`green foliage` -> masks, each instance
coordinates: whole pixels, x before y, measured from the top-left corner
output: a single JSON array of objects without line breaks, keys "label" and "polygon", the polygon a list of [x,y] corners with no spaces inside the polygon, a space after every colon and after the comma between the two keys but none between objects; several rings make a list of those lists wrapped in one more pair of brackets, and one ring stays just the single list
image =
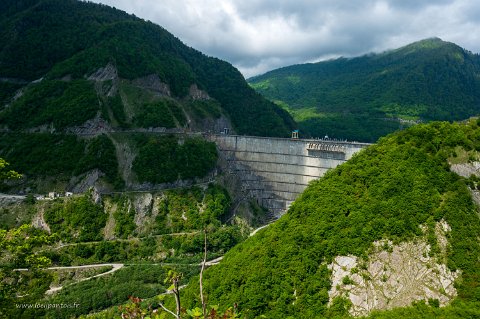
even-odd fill
[{"label": "green foliage", "polygon": [[[57,63],[66,59],[76,53],[83,50],[97,40],[97,31],[99,27],[121,21],[135,19],[123,12],[115,11],[108,7],[91,3],[81,3],[75,0],[49,1],[32,0],[19,2],[7,0],[8,10],[2,12],[2,18],[0,22],[2,33],[0,38],[6,49],[2,50],[0,58],[3,62],[0,73],[7,77],[34,80],[43,76]],[[7,31],[16,26],[17,37],[11,37]]]},{"label": "green foliage", "polygon": [[[131,295],[149,299],[165,291],[163,280],[168,273],[157,263],[172,261],[186,265],[176,270],[183,274],[182,285],[200,270],[198,264],[203,256],[203,235],[199,231],[206,227],[208,231],[208,259],[216,258],[245,238],[238,227],[222,225],[220,221],[228,213],[231,201],[226,190],[216,185],[209,185],[209,187],[173,190],[155,194],[163,199],[160,203],[169,202],[157,215],[164,214],[164,218],[156,221],[168,233],[179,230],[186,234],[169,234],[153,236],[157,228],[155,224],[141,236],[148,237],[130,238],[136,225],[133,221],[135,210],[135,204],[138,194],[104,196],[104,207],[94,204],[88,194],[80,197],[73,197],[51,201],[38,201],[32,205],[36,210],[42,209],[44,218],[51,230],[57,232],[58,236],[49,241],[50,246],[37,250],[39,237],[32,232],[22,234],[28,244],[23,249],[20,241],[9,234],[16,230],[0,231],[1,261],[0,270],[4,270],[3,258],[10,255],[3,252],[3,239],[12,240],[12,250],[19,252],[27,252],[35,247],[36,259],[64,266],[75,265],[96,264],[104,262],[115,262],[128,263],[125,267],[109,275],[91,280],[66,285],[61,291],[52,296],[44,296],[44,292],[52,281],[52,275],[40,272],[22,273],[22,293],[31,297],[15,300],[19,302],[46,304],[59,303],[79,306],[66,309],[45,309],[11,308],[16,304],[10,300],[11,311],[5,308],[7,318],[71,318],[125,303]],[[103,230],[108,215],[103,210],[107,207],[117,207],[113,213],[115,220],[117,237],[122,237],[127,239],[103,240]],[[118,306],[107,311],[113,313],[112,318],[120,315]],[[10,262],[10,267],[28,267],[28,264]],[[146,215],[150,216],[154,210],[161,209],[152,205]],[[39,235],[44,233],[35,230]],[[156,265],[148,265],[150,261]]]},{"label": "green foliage", "polygon": [[183,126],[186,121],[185,117],[183,113],[177,104],[172,100],[160,100],[160,101],[150,104],[143,105],[140,113],[136,115],[134,119],[134,123],[141,127],[161,127],[172,128],[177,126],[176,123],[178,123]]},{"label": "green foliage", "polygon": [[[419,226],[444,219],[451,227],[449,242],[451,246],[447,254],[447,263],[450,270],[462,269],[462,280],[456,283],[460,301],[477,302],[480,295],[480,244],[478,240],[480,224],[476,208],[462,179],[448,170],[447,156],[456,147],[460,146],[466,149],[475,149],[480,146],[480,130],[475,120],[464,124],[434,123],[427,125],[419,125],[382,139],[347,162],[328,172],[323,178],[313,182],[295,202],[284,217],[231,250],[224,257],[220,265],[206,271],[204,284],[210,302],[226,305],[238,302],[242,311],[254,317],[263,314],[270,318],[284,318],[289,315],[302,318],[325,317],[332,318],[341,314],[349,306],[342,302],[336,307],[327,307],[330,285],[329,272],[326,266],[336,256],[353,255],[366,258],[373,242],[383,239],[389,239],[396,243],[424,236]],[[187,287],[187,307],[194,307],[195,289]]]},{"label": "green foliage", "polygon": [[4,160],[5,159],[0,158],[0,182],[3,182],[7,180],[16,179],[20,178],[21,176],[20,174],[13,170],[6,169],[8,165],[9,167],[9,163]]},{"label": "green foliage", "polygon": [[[6,318],[13,318],[18,317],[18,311],[15,307],[15,303],[26,303],[31,302],[42,296],[47,289],[52,278],[38,270],[49,265],[51,260],[34,251],[39,247],[50,244],[54,241],[55,236],[46,234],[36,229],[29,225],[25,224],[20,227],[8,230],[0,230],[0,316]],[[15,271],[16,268],[27,268],[31,271]]]},{"label": "green foliage", "polygon": [[59,202],[44,213],[45,220],[48,224],[51,230],[59,234],[63,240],[68,241],[78,241],[76,242],[102,240],[103,238],[101,231],[103,227],[105,227],[107,216],[103,211],[102,207],[93,203],[89,195],[84,195],[80,197],[68,198],[61,202]]},{"label": "green foliage", "polygon": [[173,136],[155,137],[148,138],[143,135],[138,135],[138,146],[139,152],[133,163],[133,169],[141,182],[162,183],[169,182],[173,182],[179,179],[191,179],[204,176],[214,168],[218,157],[215,144],[198,138],[185,138],[182,145],[178,139]]},{"label": "green foliage", "polygon": [[115,96],[107,98],[107,104],[112,112],[113,115],[116,121],[121,128],[128,128],[129,126],[127,122],[127,115],[126,117],[124,106],[121,98],[120,95],[115,95]]},{"label": "green foliage", "polygon": [[195,116],[201,119],[208,118],[206,117],[211,116],[214,118],[219,118],[221,115],[221,104],[214,100],[192,100],[187,103],[188,107]]},{"label": "green foliage", "polygon": [[66,178],[88,172],[90,170],[97,168],[106,174],[107,180],[120,186],[122,182],[118,174],[118,165],[113,144],[107,136],[101,135],[95,138],[83,140],[73,135],[53,134],[3,133],[0,139],[0,154],[16,165],[12,168],[25,173],[23,174],[34,177],[61,177]]},{"label": "green foliage", "polygon": [[16,91],[22,87],[23,85],[18,83],[4,82],[0,82],[0,109],[6,104],[11,101],[11,100],[14,96]]},{"label": "green foliage", "polygon": [[320,137],[328,136],[329,138],[344,139],[352,141],[375,142],[379,137],[384,136],[392,132],[410,126],[406,124],[404,125],[396,121],[387,120],[380,118],[373,118],[368,115],[347,115],[331,113],[323,117],[318,117],[308,118],[304,120],[297,119],[301,135]]},{"label": "green foliage", "polygon": [[135,212],[130,205],[130,204],[125,197],[120,199],[119,203],[116,205],[119,205],[117,209],[113,215],[115,219],[115,235],[120,238],[126,238],[133,233],[136,227],[134,220]]},{"label": "green foliage", "polygon": [[[59,87],[69,84],[51,80],[72,78],[74,83],[89,76],[99,69],[109,64],[117,69],[119,78],[131,80],[156,74],[162,82],[167,84],[174,99],[187,97],[191,86],[195,84],[220,103],[221,107],[230,117],[238,133],[244,134],[286,136],[295,124],[289,115],[254,92],[245,81],[240,72],[227,63],[207,56],[185,45],[161,27],[106,6],[82,1],[68,0],[28,0],[17,4],[9,0],[0,14],[0,42],[3,48],[0,54],[0,74],[6,78],[20,79],[22,83],[45,77],[44,83],[38,83],[39,89],[29,88],[25,95],[37,97],[29,102],[50,100],[46,82]],[[98,110],[98,104],[88,104],[92,95],[77,89],[79,96],[75,104],[89,105],[88,111],[76,117],[60,116],[54,119],[52,113],[53,108],[39,110],[32,108],[23,121],[16,121],[12,113],[0,114],[0,123],[7,123],[12,129],[41,125],[54,120],[55,127],[60,129],[90,117],[93,105]],[[0,88],[0,102],[10,100],[15,88],[5,85]],[[67,106],[63,115],[68,115],[79,110],[66,98],[58,100]],[[122,117],[117,103],[112,110],[122,128]],[[27,110],[24,102],[16,102],[18,109]],[[179,123],[183,121],[180,113],[173,112]],[[212,108],[208,112],[214,116],[217,112]]]},{"label": "green foliage", "polygon": [[[209,225],[216,227],[220,226],[222,218],[226,215],[230,208],[231,202],[230,198],[226,190],[217,185],[209,184],[208,188],[204,192],[200,188],[196,188],[166,191],[159,205],[156,220],[157,225],[156,230],[159,233],[174,233],[195,230],[200,230]],[[201,250],[203,246],[196,247]],[[198,236],[195,240],[202,237]]]},{"label": "green foliage", "polygon": [[291,130],[296,126],[293,120],[289,114],[272,103],[264,99],[243,82],[243,78],[239,71],[233,68],[228,63],[212,58],[204,63],[200,63],[200,55],[195,52],[191,52],[192,54],[186,57],[195,70],[201,89],[205,89],[211,96],[220,102],[222,106],[228,113],[236,131],[240,134],[267,136],[288,136]]},{"label": "green foliage", "polygon": [[87,120],[93,118],[99,109],[99,103],[92,83],[85,80],[76,80],[71,82],[57,81],[45,81],[29,86],[22,97],[13,102],[11,106],[0,113],[0,125],[6,125],[12,130],[17,130],[45,125],[52,126],[59,131],[72,126],[83,124]]},{"label": "green foliage", "polygon": [[7,155],[9,160],[15,163],[15,168],[29,175],[43,174],[54,175],[65,173],[72,174],[79,162],[78,159],[83,157],[85,146],[85,142],[72,135],[31,134],[19,134],[2,134],[0,141],[1,149],[3,154]]},{"label": "green foliage", "polygon": [[[44,253],[53,262],[67,266],[73,264],[87,264],[104,262],[145,261],[159,262],[168,259],[183,262],[199,262],[203,248],[203,235],[199,232],[207,227],[209,237],[208,244],[209,258],[215,258],[246,238],[238,226],[222,225],[221,220],[225,219],[230,207],[231,201],[225,189],[215,185],[209,185],[206,189],[198,188],[171,190],[153,195],[156,199],[146,211],[142,212],[145,223],[138,229],[134,221],[136,212],[135,207],[141,197],[136,194],[117,195],[104,197],[104,209],[114,209],[115,226],[114,230],[116,240],[87,242],[87,240],[80,241],[78,236],[87,232],[91,233],[90,240],[101,240],[107,212],[98,213],[96,219],[81,210],[82,205],[76,204],[71,210],[70,214],[65,213],[67,204],[58,200],[42,205],[47,223],[60,234],[63,242],[77,242]],[[72,219],[71,215],[79,215],[74,219],[94,220],[97,230],[84,229],[82,222],[72,225]],[[187,261],[181,259],[188,256]],[[94,239],[93,233],[98,234]],[[152,217],[155,211],[156,217]]]},{"label": "green foliage", "polygon": [[[162,280],[166,275],[168,270],[161,266],[150,265],[127,266],[113,273],[112,275],[98,278],[83,282],[67,287],[53,297],[45,300],[45,302],[52,303],[80,304],[79,308],[59,309],[54,309],[47,311],[44,315],[50,318],[69,318],[83,314],[104,309],[127,302],[130,296],[137,296],[143,299],[153,297],[164,292],[167,287],[165,287]],[[187,279],[198,270],[184,267],[180,267],[179,271],[184,273]]]},{"label": "green foliage", "polygon": [[[349,59],[345,58],[310,64],[296,65],[275,70],[249,80],[250,84],[260,93],[271,100],[280,101],[294,111],[300,109],[315,109],[317,114],[327,114],[328,117],[296,118],[304,134],[322,137],[326,135],[333,137],[371,142],[405,125],[417,120],[429,121],[434,120],[463,120],[480,112],[480,80],[476,75],[480,70],[480,57],[452,44],[438,39],[427,39],[396,50]],[[364,130],[361,125],[367,117],[368,121]],[[407,121],[399,122],[398,119]]]}]

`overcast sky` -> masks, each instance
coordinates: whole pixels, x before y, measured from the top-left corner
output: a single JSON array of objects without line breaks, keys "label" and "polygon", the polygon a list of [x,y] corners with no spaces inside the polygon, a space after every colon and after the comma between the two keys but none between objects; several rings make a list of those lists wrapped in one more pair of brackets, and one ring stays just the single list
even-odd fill
[{"label": "overcast sky", "polygon": [[454,42],[475,53],[480,52],[480,1],[476,0],[217,0],[94,0],[134,14],[139,17],[159,24],[188,45],[208,55],[218,57],[231,63],[241,71],[246,78],[280,67],[298,63],[312,62],[342,56],[354,56],[396,48],[421,39],[437,36],[446,41]]}]

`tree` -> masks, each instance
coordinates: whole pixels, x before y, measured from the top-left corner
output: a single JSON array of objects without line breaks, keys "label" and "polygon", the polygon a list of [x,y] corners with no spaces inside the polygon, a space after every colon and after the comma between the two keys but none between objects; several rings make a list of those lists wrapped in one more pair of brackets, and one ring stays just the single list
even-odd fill
[{"label": "tree", "polygon": [[[182,274],[171,270],[168,273],[164,283],[172,283],[172,285],[167,289],[172,292],[174,296],[176,304],[176,310],[175,312],[167,308],[163,303],[165,295],[161,295],[159,305],[163,310],[171,315],[176,319],[186,318],[203,319],[230,319],[239,318],[240,314],[238,313],[236,304],[223,312],[218,312],[218,306],[210,306],[210,310],[207,310],[207,304],[203,289],[203,274],[206,266],[207,250],[207,230],[205,227],[203,231],[204,238],[203,245],[203,257],[199,279],[199,284],[201,304],[202,308],[186,309],[188,310],[182,309],[180,299],[180,289],[179,284]],[[130,297],[131,303],[124,307],[120,307],[122,314],[122,318],[134,319],[147,318],[148,314],[152,318],[159,318],[159,309],[145,309],[140,306],[141,299],[133,297]]]},{"label": "tree", "polygon": [[172,315],[177,319],[180,319],[181,311],[181,304],[180,297],[179,282],[182,276],[183,275],[172,270],[171,269],[168,273],[167,277],[164,282],[164,283],[171,282],[172,284],[168,290],[172,291],[174,295],[176,303],[176,311],[175,313],[172,311],[166,308],[163,304],[163,302],[160,302],[160,304],[161,308]]},{"label": "tree", "polygon": [[16,311],[21,311],[14,307],[15,302],[20,302],[33,301],[40,297],[43,297],[44,292],[48,289],[51,277],[39,270],[50,265],[50,259],[35,252],[34,249],[44,245],[53,243],[56,237],[55,235],[48,235],[30,225],[23,225],[18,228],[9,230],[0,230],[0,317],[17,317]]},{"label": "tree", "polygon": [[8,170],[7,167],[10,164],[7,162],[2,158],[0,158],[0,182],[3,182],[7,180],[13,179],[17,179],[21,177],[21,174],[20,174],[13,170]]},{"label": "tree", "polygon": [[[14,301],[18,301],[33,300],[40,295],[43,296],[44,291],[48,288],[48,275],[38,273],[39,269],[47,266],[51,263],[49,259],[34,252],[35,248],[52,243],[56,236],[46,234],[42,231],[36,229],[29,225],[23,225],[18,228],[8,230],[0,230],[0,317],[15,317]],[[15,171],[7,169],[8,164],[4,159],[0,158],[0,182],[13,179],[17,179],[22,176]],[[29,271],[22,271],[18,268],[27,268]]]}]

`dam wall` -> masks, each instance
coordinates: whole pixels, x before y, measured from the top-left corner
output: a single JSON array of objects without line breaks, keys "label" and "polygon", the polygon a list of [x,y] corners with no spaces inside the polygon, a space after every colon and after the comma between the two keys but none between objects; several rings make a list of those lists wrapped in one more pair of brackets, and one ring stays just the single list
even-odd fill
[{"label": "dam wall", "polygon": [[258,203],[273,213],[275,217],[281,216],[295,199],[302,193],[310,182],[324,175],[329,169],[334,168],[348,160],[356,153],[371,144],[324,139],[297,139],[226,135],[210,135],[208,139],[215,142],[224,161],[226,173],[240,180],[246,197],[256,199]]}]

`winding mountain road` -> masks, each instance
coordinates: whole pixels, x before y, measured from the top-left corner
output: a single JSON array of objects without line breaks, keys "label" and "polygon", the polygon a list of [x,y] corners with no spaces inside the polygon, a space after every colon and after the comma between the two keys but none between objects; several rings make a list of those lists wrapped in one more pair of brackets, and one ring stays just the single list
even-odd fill
[{"label": "winding mountain road", "polygon": [[[202,266],[202,262],[198,263],[192,264],[166,263],[145,264],[131,263],[111,263],[93,264],[74,266],[60,266],[44,268],[47,270],[73,270],[94,268],[105,267],[113,267],[109,271],[85,278],[80,279],[73,283],[67,284],[70,285],[77,284],[77,283],[104,276],[111,274],[126,266],[145,265],[170,266]],[[219,264],[223,257],[224,256],[219,257],[205,262],[205,266],[207,267]],[[51,288],[44,293],[48,295],[55,293],[63,289],[66,285]],[[252,231],[250,236],[256,235],[257,231],[269,226],[271,224],[267,224]],[[67,246],[78,245],[78,243],[74,243],[70,244],[66,244],[55,247],[54,249],[62,248]],[[187,235],[193,233],[175,233],[173,234],[165,234],[168,235]],[[30,269],[23,268],[21,269],[14,269],[17,271],[27,271]],[[133,239],[124,239],[127,241]],[[156,235],[159,236],[166,236],[164,235]],[[120,241],[125,241],[121,239],[120,239]]]},{"label": "winding mountain road", "polygon": [[[51,270],[71,270],[84,269],[102,267],[107,267],[111,266],[113,268],[112,269],[106,272],[89,277],[81,279],[71,284],[76,284],[80,282],[107,275],[113,273],[118,270],[124,267],[124,264],[120,263],[106,263],[104,264],[84,265],[80,266],[76,266],[54,267],[50,267],[46,269]],[[55,287],[51,288],[44,293],[46,294],[52,294],[61,290],[65,286],[57,286],[59,287]]]}]

